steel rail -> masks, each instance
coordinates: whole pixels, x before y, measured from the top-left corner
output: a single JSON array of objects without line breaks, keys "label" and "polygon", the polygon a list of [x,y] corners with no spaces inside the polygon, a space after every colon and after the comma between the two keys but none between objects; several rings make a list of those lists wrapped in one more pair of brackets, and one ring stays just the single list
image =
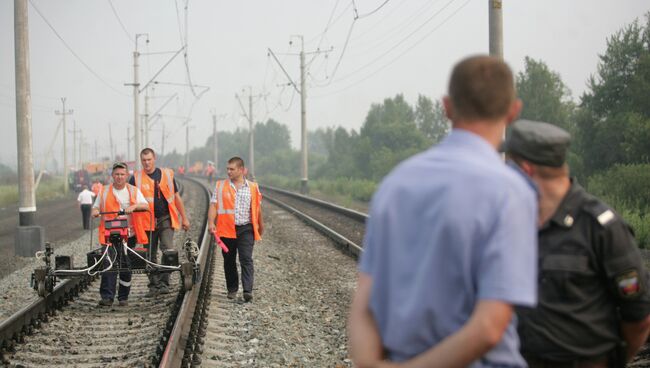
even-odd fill
[{"label": "steel rail", "polygon": [[[57,309],[59,309],[74,298],[82,291],[86,289],[96,276],[85,276],[65,279],[58,283],[54,288],[52,292],[43,297],[33,301],[0,323],[0,365],[4,363],[4,354],[13,349],[16,344],[24,342],[24,337],[33,333],[34,329],[39,327],[42,322],[46,322],[50,316],[54,315]],[[184,186],[179,184],[179,193],[182,195],[184,191]]]},{"label": "steel rail", "polygon": [[[326,236],[330,238],[353,255],[357,257],[363,252],[363,248],[332,229],[328,227],[312,217],[285,203],[267,194],[264,198],[293,214]],[[323,208],[329,209],[339,213],[347,212],[352,213],[356,216],[363,216],[367,218],[365,214],[342,207],[326,202],[287,191],[276,189],[271,189],[279,193],[287,194]],[[271,187],[265,187],[266,190]]]},{"label": "steel rail", "polygon": [[304,202],[310,203],[320,207],[325,208],[332,211],[346,216],[358,222],[364,223],[368,220],[368,215],[360,212],[337,205],[314,198],[289,191],[269,186],[263,185],[259,185],[261,190],[268,191],[272,191],[295,198]]},{"label": "steel rail", "polygon": [[[190,291],[184,294],[182,303],[172,328],[171,332],[159,363],[159,367],[181,367],[186,349],[192,350],[190,334],[195,333],[196,326],[193,321],[201,290],[204,290],[207,283],[207,278],[203,277],[210,263],[208,261],[213,250],[213,244],[212,237],[209,236],[207,222],[207,206],[206,211],[198,260],[200,267],[200,279],[198,283],[194,285]],[[207,188],[197,180],[186,175],[184,179],[193,181],[204,189],[205,199],[209,204],[210,194]]]}]

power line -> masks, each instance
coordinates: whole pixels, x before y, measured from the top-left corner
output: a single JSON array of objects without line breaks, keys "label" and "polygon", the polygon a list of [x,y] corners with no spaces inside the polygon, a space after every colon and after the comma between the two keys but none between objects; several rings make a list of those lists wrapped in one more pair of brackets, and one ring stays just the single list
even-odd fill
[{"label": "power line", "polygon": [[361,19],[369,16],[377,12],[387,4],[390,0],[385,0],[379,7],[372,11],[368,13],[362,15],[358,15],[358,11],[355,4],[354,0],[352,0],[352,3],[354,7],[355,17],[355,19]]},{"label": "power line", "polygon": [[374,64],[386,56],[399,47],[403,45],[405,41],[412,37],[414,34],[418,32],[437,17],[441,13],[450,5],[457,0],[450,0],[440,9],[436,12],[430,17],[422,24],[409,34],[401,40],[395,44],[389,49],[374,59],[354,71],[343,76],[337,80],[329,83],[336,83],[348,79],[358,73],[362,71],[368,67]]},{"label": "power line", "polygon": [[130,35],[122,21],[119,16],[112,2],[112,0],[108,0],[108,2],[115,16],[124,32],[126,36],[130,41],[135,42],[133,38]]},{"label": "power line", "polygon": [[99,80],[109,88],[115,92],[126,97],[130,97],[130,96],[117,90],[96,73],[88,64],[84,62],[81,58],[67,43],[61,36],[33,2],[32,0],[28,0],[32,6],[49,27],[60,40],[64,45],[73,55],[85,68]]},{"label": "power line", "polygon": [[458,8],[453,12],[439,24],[428,33],[421,38],[408,48],[394,58],[386,64],[381,67],[365,77],[343,88],[333,92],[321,95],[311,97],[315,98],[320,98],[329,96],[337,94],[345,91],[363,82],[372,77],[387,67],[391,65],[418,45],[422,42],[437,30],[441,27],[461,10],[472,0],[467,0]]}]

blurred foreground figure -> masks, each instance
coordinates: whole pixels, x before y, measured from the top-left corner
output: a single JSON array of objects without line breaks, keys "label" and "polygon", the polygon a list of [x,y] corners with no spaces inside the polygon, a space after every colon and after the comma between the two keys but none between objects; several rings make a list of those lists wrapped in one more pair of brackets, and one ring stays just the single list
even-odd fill
[{"label": "blurred foreground figure", "polygon": [[529,177],[539,190],[540,209],[539,216],[539,304],[535,309],[522,308],[518,311],[522,351],[530,367],[624,367],[627,360],[631,359],[646,340],[650,326],[650,298],[648,292],[647,272],[629,226],[608,206],[598,199],[588,194],[575,180],[570,178],[566,158],[571,136],[559,127],[546,123],[521,120],[515,123],[504,147],[510,159]]},{"label": "blurred foreground figure", "polygon": [[497,151],[505,129],[517,116],[522,104],[517,100],[511,70],[501,59],[484,56],[466,58],[456,65],[450,78],[448,95],[443,102],[453,130],[439,145],[403,162],[386,177],[373,198],[366,233],[357,290],[350,311],[349,330],[350,352],[354,362],[358,367],[390,366],[400,361],[404,367],[525,367],[525,361],[520,354],[513,305],[535,306],[537,293],[536,240],[537,205],[534,191],[523,178],[504,164]]}]

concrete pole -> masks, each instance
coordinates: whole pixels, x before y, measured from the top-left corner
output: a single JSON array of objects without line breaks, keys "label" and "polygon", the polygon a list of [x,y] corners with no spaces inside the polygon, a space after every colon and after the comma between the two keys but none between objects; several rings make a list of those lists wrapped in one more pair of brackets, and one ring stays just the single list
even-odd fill
[{"label": "concrete pole", "polygon": [[488,0],[489,4],[489,51],[491,56],[503,58],[503,28],[502,5],[502,0]]},{"label": "concrete pole", "polygon": [[128,162],[130,158],[131,136],[130,131],[130,127],[127,127],[127,155],[126,159]]},{"label": "concrete pole", "polygon": [[79,130],[79,169],[83,169],[82,148],[83,150],[83,139],[82,132],[83,131]]},{"label": "concrete pole", "polygon": [[67,194],[69,188],[68,187],[69,165],[68,161],[67,140],[67,131],[66,116],[71,114],[74,112],[71,110],[66,110],[65,105],[66,98],[61,98],[62,104],[62,112],[56,111],[55,112],[56,115],[61,115],[63,119],[62,124],[63,122],[63,155],[64,177],[64,194]]},{"label": "concrete pole", "polygon": [[148,101],[149,103],[148,89],[146,89],[145,92],[145,99],[143,124],[144,134],[144,147],[142,148],[149,147],[149,126],[148,122],[149,118]]},{"label": "concrete pole", "polygon": [[302,155],[301,176],[301,186],[300,191],[304,194],[308,193],[308,159],[307,138],[306,115],[306,86],[305,63],[304,44],[304,40],[302,36],[300,36],[301,40],[300,64],[301,86],[300,90],[301,94],[301,151]]},{"label": "concrete pole", "polygon": [[189,121],[186,125],[186,144],[185,163],[185,169],[187,173],[188,171],[186,170],[188,170],[190,166],[189,163]]},{"label": "concrete pole", "polygon": [[254,149],[254,127],[253,108],[253,104],[252,87],[249,86],[249,161],[248,165],[249,169],[249,178],[253,180],[255,179],[255,172]]},{"label": "concrete pole", "polygon": [[135,171],[140,170],[140,162],[137,158],[140,151],[140,129],[139,102],[139,98],[138,65],[138,58],[139,54],[137,50],[137,34],[136,36],[136,49],[133,54],[134,60],[134,80],[133,84],[134,90],[133,95],[134,93],[134,147],[135,167]]},{"label": "concrete pole", "polygon": [[[34,169],[32,143],[30,78],[29,67],[29,37],[27,0],[14,0],[14,34],[15,56],[15,78],[17,145],[17,163],[19,184],[18,188],[19,192],[19,224],[16,229],[14,247],[14,255],[28,257],[34,256],[35,252],[43,249],[45,236],[43,227],[35,225],[36,205],[35,196]],[[4,256],[8,253],[3,250]]]},{"label": "concrete pole", "polygon": [[165,152],[165,125],[166,124],[162,123],[162,128],[161,145],[161,156],[164,156]]},{"label": "concrete pole", "polygon": [[97,141],[95,138],[94,145],[94,161],[99,161],[98,158],[98,148]]},{"label": "concrete pole", "polygon": [[73,120],[73,163],[77,170],[79,170],[79,168],[77,158],[77,137],[76,120]]},{"label": "concrete pole", "polygon": [[17,146],[19,185],[19,226],[29,226],[35,224],[36,203],[35,203],[32,141],[30,77],[29,68],[29,44],[27,0],[14,0],[15,61],[15,84],[16,106]]},{"label": "concrete pole", "polygon": [[214,171],[214,175],[216,178],[218,171],[218,153],[217,132],[217,119],[215,114],[213,114],[213,149]]}]

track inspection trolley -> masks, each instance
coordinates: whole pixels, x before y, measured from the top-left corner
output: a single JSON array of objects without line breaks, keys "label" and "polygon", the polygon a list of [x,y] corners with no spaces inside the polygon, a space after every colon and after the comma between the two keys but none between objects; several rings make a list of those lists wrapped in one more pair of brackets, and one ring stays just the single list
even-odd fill
[{"label": "track inspection trolley", "polygon": [[[32,286],[37,291],[39,296],[43,297],[52,292],[58,279],[95,276],[104,273],[116,273],[128,271],[140,274],[164,273],[181,272],[181,285],[185,291],[191,290],[194,284],[200,281],[200,274],[198,262],[198,245],[188,237],[184,243],[183,248],[187,260],[180,263],[177,249],[163,251],[161,264],[152,261],[150,246],[144,245],[138,245],[132,248],[127,245],[128,235],[128,214],[123,211],[115,212],[100,212],[99,216],[104,216],[104,236],[107,244],[100,244],[99,248],[93,249],[93,220],[90,227],[90,247],[91,251],[87,253],[87,265],[82,268],[75,268],[72,255],[55,255],[53,266],[51,258],[54,254],[50,243],[46,243],[44,251],[37,252],[36,257],[42,260],[46,265],[35,268],[31,278]],[[139,211],[134,212],[150,212],[149,210]],[[148,235],[151,240],[151,230]]]}]

